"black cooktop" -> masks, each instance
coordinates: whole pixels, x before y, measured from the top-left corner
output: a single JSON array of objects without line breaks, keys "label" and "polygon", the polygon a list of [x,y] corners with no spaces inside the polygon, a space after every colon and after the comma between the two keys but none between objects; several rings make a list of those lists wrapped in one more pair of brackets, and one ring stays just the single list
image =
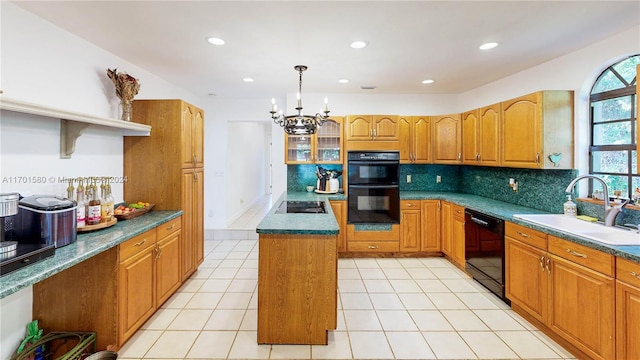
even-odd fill
[{"label": "black cooktop", "polygon": [[309,213],[322,214],[326,213],[325,204],[321,201],[283,201],[275,212],[276,214],[299,213]]},{"label": "black cooktop", "polygon": [[16,249],[12,251],[0,253],[0,275],[3,275],[44,259],[53,255],[55,251],[55,245],[31,244],[24,244],[18,243]]}]

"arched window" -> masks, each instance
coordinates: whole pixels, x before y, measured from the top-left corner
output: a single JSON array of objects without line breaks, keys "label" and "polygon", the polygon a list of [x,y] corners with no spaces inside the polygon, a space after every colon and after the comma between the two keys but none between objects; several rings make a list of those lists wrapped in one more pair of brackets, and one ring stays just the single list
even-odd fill
[{"label": "arched window", "polygon": [[[608,185],[610,192],[619,190],[623,198],[630,198],[635,189],[640,186],[640,175],[637,171],[636,163],[637,141],[637,103],[636,84],[637,78],[636,67],[640,62],[640,54],[625,59],[607,68],[597,79],[590,94],[590,114],[591,136],[589,152],[589,173],[602,177]],[[590,181],[590,195],[595,190],[602,190],[601,184]]]}]

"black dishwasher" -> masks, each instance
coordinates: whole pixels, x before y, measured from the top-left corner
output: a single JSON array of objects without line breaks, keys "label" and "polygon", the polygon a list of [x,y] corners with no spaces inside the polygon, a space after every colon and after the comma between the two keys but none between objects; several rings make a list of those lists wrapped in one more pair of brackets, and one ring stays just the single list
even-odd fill
[{"label": "black dishwasher", "polygon": [[504,257],[505,253],[504,246],[504,221],[477,211],[465,209],[465,254],[466,264],[465,269],[473,278],[500,298],[506,303],[511,303],[505,298],[504,277],[505,272],[504,265]]}]

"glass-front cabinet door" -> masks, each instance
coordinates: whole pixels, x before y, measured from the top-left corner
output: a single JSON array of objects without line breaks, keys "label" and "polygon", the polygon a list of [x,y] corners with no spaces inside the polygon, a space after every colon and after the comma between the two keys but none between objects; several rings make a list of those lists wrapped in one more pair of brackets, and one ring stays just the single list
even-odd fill
[{"label": "glass-front cabinet door", "polygon": [[342,144],[343,138],[343,117],[333,117],[325,122],[322,126],[318,127],[316,134],[308,136],[294,135],[285,134],[285,164],[303,164],[307,163],[332,164],[341,164],[343,159],[343,148]]}]

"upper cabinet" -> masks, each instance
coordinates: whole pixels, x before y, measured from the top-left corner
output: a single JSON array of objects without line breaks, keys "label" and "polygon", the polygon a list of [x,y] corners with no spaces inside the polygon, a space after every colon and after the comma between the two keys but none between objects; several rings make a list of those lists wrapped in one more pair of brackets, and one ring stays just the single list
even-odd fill
[{"label": "upper cabinet", "polygon": [[452,114],[450,115],[432,116],[433,128],[433,163],[444,164],[460,164],[462,160],[462,155],[461,114]]},{"label": "upper cabinet", "polygon": [[505,101],[501,103],[502,109],[501,114],[503,126],[502,135],[502,165],[508,167],[550,169],[573,169],[573,91],[542,91]]},{"label": "upper cabinet", "polygon": [[426,164],[431,163],[432,159],[431,154],[431,133],[432,129],[431,118],[428,116],[400,116],[398,122],[399,130],[400,162],[404,164],[412,163],[415,164]]},{"label": "upper cabinet", "polygon": [[349,115],[347,118],[347,141],[398,141],[399,139],[398,116],[394,115]]},{"label": "upper cabinet", "polygon": [[346,137],[348,150],[399,150],[399,136],[398,115],[348,115],[346,119]]},{"label": "upper cabinet", "polygon": [[203,110],[184,102],[182,104],[182,134],[184,146],[182,148],[182,168],[200,167],[204,167],[204,117]]},{"label": "upper cabinet", "polygon": [[344,157],[343,137],[344,127],[344,118],[335,116],[327,120],[323,125],[318,127],[316,134],[303,136],[299,135],[291,135],[285,134],[285,164],[309,164],[313,163],[330,164],[342,164]]},{"label": "upper cabinet", "polygon": [[500,104],[496,104],[466,112],[462,114],[462,160],[464,164],[492,166],[500,166],[500,131],[501,127],[500,116]]}]

